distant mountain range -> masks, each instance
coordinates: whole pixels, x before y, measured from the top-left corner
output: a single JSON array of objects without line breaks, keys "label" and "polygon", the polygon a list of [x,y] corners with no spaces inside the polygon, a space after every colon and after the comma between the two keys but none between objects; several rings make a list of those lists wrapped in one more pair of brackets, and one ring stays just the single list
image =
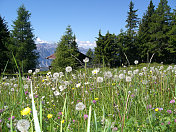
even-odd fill
[{"label": "distant mountain range", "polygon": [[[45,59],[46,57],[52,55],[55,51],[57,47],[57,44],[42,43],[38,43],[37,46],[37,50],[39,53],[39,61],[38,59],[39,63],[39,67],[47,67],[51,65],[51,62],[52,60]],[[85,53],[89,50],[87,48],[79,47],[79,51],[83,53],[83,54],[87,54]]]}]

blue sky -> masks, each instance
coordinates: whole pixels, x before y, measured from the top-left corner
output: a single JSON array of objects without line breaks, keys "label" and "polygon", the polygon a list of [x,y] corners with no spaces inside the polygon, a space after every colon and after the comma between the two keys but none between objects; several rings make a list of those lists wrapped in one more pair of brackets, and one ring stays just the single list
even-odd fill
[{"label": "blue sky", "polygon": [[[11,30],[12,21],[14,21],[17,17],[17,10],[23,3],[26,8],[31,14],[30,20],[34,31],[35,36],[41,38],[37,40],[52,42],[58,42],[65,31],[67,25],[71,25],[72,29],[76,36],[80,44],[90,46],[95,44],[94,42],[98,36],[99,29],[101,29],[103,35],[109,30],[110,33],[118,34],[120,31],[120,29],[126,30],[125,27],[126,23],[125,21],[127,18],[127,13],[129,9],[129,4],[131,0],[0,0],[0,15],[5,18],[5,20],[8,24],[9,29]],[[138,9],[137,15],[140,19],[145,11],[146,11],[149,4],[150,0],[132,0],[134,3],[134,9]],[[176,9],[176,0],[168,0],[168,4],[172,9]],[[157,7],[160,0],[153,0],[155,7]]]}]

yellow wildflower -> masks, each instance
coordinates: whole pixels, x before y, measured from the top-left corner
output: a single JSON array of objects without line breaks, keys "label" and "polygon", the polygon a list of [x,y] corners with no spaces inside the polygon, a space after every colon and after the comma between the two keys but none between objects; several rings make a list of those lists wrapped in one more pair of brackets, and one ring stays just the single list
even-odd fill
[{"label": "yellow wildflower", "polygon": [[157,108],[155,109],[156,113],[159,109]]},{"label": "yellow wildflower", "polygon": [[112,86],[115,86],[116,84],[117,83],[112,83]]},{"label": "yellow wildflower", "polygon": [[100,98],[95,98],[95,100],[98,100]]},{"label": "yellow wildflower", "polygon": [[49,114],[47,115],[48,119],[52,118],[53,115],[51,114]]},{"label": "yellow wildflower", "polygon": [[44,80],[41,81],[44,82]]},{"label": "yellow wildflower", "polygon": [[61,123],[63,124],[65,121],[66,120],[62,120]]},{"label": "yellow wildflower", "polygon": [[26,115],[30,114],[31,109],[28,107],[26,108],[21,111],[21,115]]},{"label": "yellow wildflower", "polygon": [[73,88],[72,88],[73,90],[75,89]]}]

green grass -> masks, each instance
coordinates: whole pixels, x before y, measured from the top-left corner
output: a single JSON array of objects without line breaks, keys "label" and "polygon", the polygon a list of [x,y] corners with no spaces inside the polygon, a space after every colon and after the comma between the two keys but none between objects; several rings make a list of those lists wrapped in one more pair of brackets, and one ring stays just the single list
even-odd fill
[{"label": "green grass", "polygon": [[[49,131],[56,132],[60,131],[89,132],[99,132],[103,131],[107,132],[114,131],[158,131],[176,131],[176,119],[175,115],[176,109],[176,103],[170,103],[171,100],[175,100],[176,94],[176,66],[172,65],[169,70],[169,65],[165,65],[154,63],[149,65],[148,64],[144,64],[135,65],[128,67],[121,67],[112,69],[108,68],[101,68],[97,75],[93,75],[92,72],[95,68],[90,68],[75,70],[69,73],[64,73],[64,75],[55,79],[50,75],[40,73],[34,74],[25,74],[31,76],[35,105],[37,112],[40,126],[42,131]],[[7,78],[0,79],[0,130],[7,131],[12,130],[17,131],[16,123],[21,119],[27,119],[34,125],[30,125],[29,131],[35,131],[35,124],[33,120],[33,114],[22,116],[20,111],[27,107],[32,108],[32,101],[30,97],[31,90],[30,87],[30,81],[26,76],[22,77],[18,76],[12,79],[7,73]],[[76,110],[76,105],[81,101],[86,107],[82,110]],[[97,82],[97,77],[103,77],[103,82]],[[124,74],[125,78],[120,80],[119,76],[120,74]],[[127,75],[132,79],[128,83],[126,79]],[[53,114],[52,118],[47,119],[48,114]],[[15,115],[15,120],[10,118]],[[84,118],[84,115],[88,115],[88,118]],[[10,123],[10,128],[6,125]],[[76,85],[80,83],[82,84],[80,86]],[[134,71],[138,68],[138,72]],[[62,86],[63,90],[59,90]],[[158,112],[156,108],[160,108]],[[56,95],[58,91],[60,94]],[[111,71],[108,74],[107,71]]]}]

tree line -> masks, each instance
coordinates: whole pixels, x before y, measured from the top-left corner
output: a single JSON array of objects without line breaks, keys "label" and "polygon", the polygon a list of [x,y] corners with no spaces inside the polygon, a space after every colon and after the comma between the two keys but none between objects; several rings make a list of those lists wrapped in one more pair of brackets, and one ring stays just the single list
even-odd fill
[{"label": "tree line", "polygon": [[138,60],[140,62],[146,63],[150,62],[167,63],[176,63],[176,9],[172,12],[167,0],[160,0],[158,7],[157,6],[156,10],[152,0],[151,0],[146,11],[141,19],[138,18],[137,12],[134,8],[134,3],[131,1],[129,5],[129,9],[126,24],[127,31],[120,30],[120,34],[117,35],[109,33],[109,31],[103,36],[100,29],[96,42],[97,46],[95,47],[94,58],[94,62],[99,64],[105,63],[107,66],[114,67],[124,64],[128,65],[133,64],[134,60]]}]

